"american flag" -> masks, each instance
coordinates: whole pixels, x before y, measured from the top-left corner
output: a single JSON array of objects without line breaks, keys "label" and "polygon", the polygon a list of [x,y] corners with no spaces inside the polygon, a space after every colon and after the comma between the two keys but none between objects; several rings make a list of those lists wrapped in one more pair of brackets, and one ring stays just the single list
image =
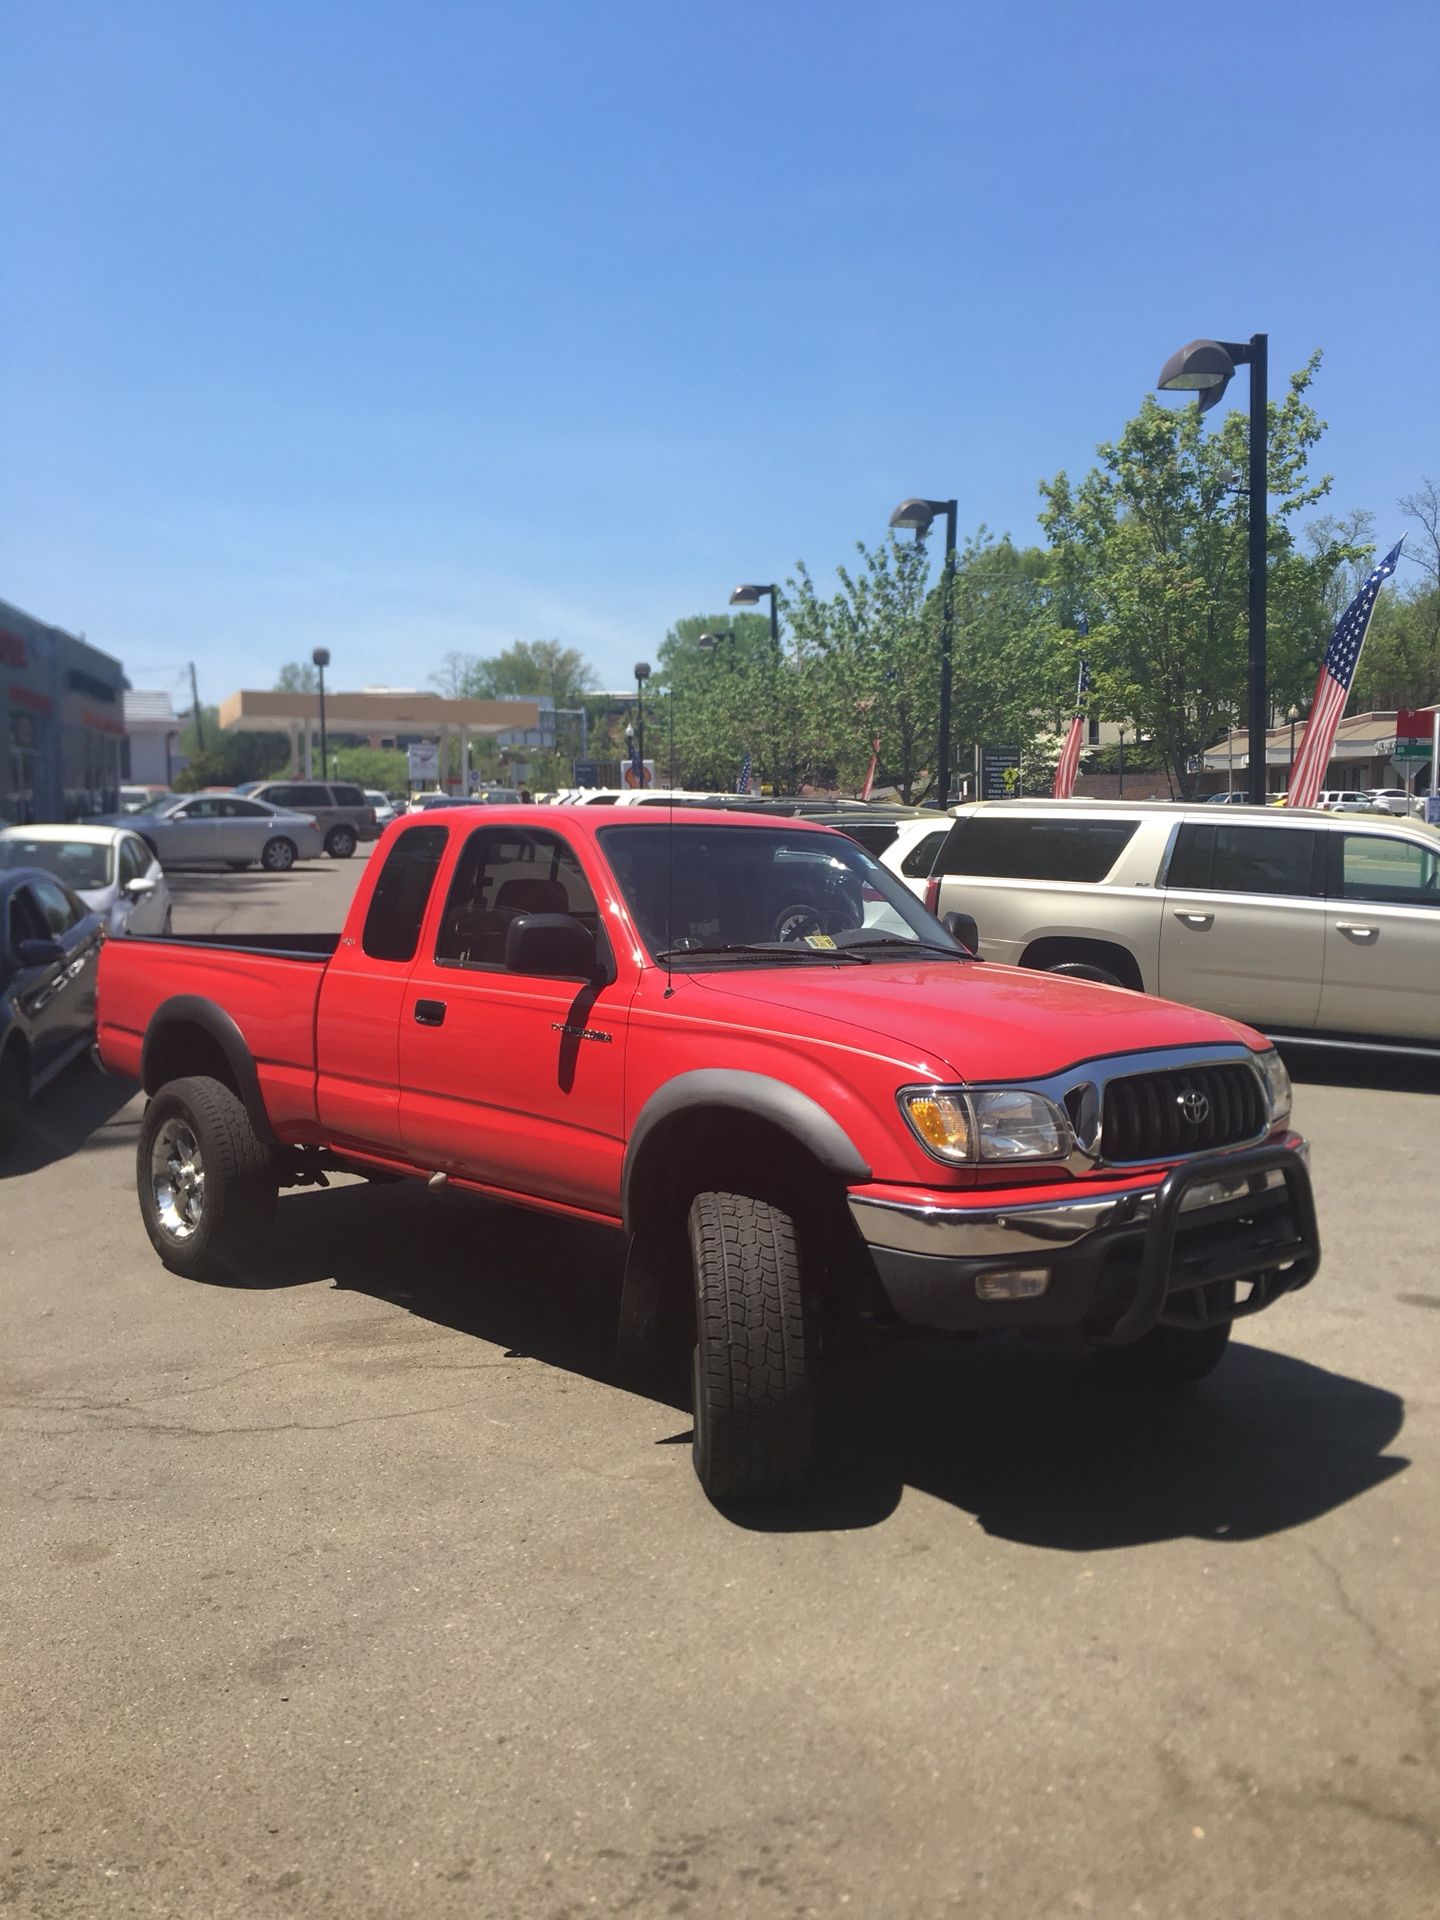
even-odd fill
[{"label": "american flag", "polygon": [[1055,798],[1072,798],[1085,732],[1085,707],[1090,688],[1088,662],[1082,659],[1079,672],[1074,716],[1056,770],[1053,792]]},{"label": "american flag", "polygon": [[1404,536],[1375,567],[1336,625],[1320,671],[1315,695],[1300,747],[1291,770],[1287,805],[1294,807],[1313,807],[1323,784],[1339,722],[1343,716],[1378,593],[1385,580],[1395,572]]},{"label": "american flag", "polygon": [[752,770],[752,754],[748,749],[744,756],[740,773],[735,791],[739,795],[748,795],[750,791],[750,785]]}]

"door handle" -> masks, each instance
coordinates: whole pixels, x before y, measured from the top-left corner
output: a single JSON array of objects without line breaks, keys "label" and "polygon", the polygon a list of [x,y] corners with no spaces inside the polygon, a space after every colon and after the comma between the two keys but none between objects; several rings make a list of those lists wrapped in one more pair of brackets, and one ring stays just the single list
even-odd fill
[{"label": "door handle", "polygon": [[1213,924],[1214,917],[1213,913],[1205,913],[1176,910],[1175,917],[1189,928],[1196,930],[1206,930]]},{"label": "door handle", "polygon": [[446,1005],[444,1001],[429,999],[418,999],[414,1006],[414,1021],[419,1024],[437,1027],[443,1025],[446,1013]]},{"label": "door handle", "polygon": [[1337,930],[1348,937],[1363,943],[1373,941],[1378,936],[1378,926],[1353,923],[1337,923]]}]

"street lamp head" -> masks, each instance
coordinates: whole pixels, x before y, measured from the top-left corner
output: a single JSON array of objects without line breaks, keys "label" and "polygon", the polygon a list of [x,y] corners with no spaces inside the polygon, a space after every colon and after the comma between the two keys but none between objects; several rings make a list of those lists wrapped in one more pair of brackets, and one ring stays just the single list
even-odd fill
[{"label": "street lamp head", "polygon": [[330,665],[331,657],[329,649],[322,646],[316,646],[312,652],[312,664],[322,669]]},{"label": "street lamp head", "polygon": [[709,632],[703,632],[698,636],[696,644],[700,649],[708,652],[714,650],[719,642],[719,638],[716,634]]},{"label": "street lamp head", "polygon": [[649,663],[642,661],[636,663],[633,670],[636,681],[642,683],[651,676],[652,669]]},{"label": "street lamp head", "polygon": [[920,498],[909,498],[902,502],[891,514],[889,524],[892,529],[911,530],[922,536],[928,533],[937,510],[936,503]]},{"label": "street lamp head", "polygon": [[1293,704],[1288,709],[1286,717],[1287,721],[1293,725],[1301,717],[1299,708]]},{"label": "street lamp head", "polygon": [[729,605],[757,606],[763,597],[774,594],[774,587],[770,585],[748,584],[736,585],[729,597]]},{"label": "street lamp head", "polygon": [[1162,368],[1157,383],[1159,390],[1171,392],[1195,392],[1199,411],[1205,412],[1218,403],[1235,371],[1235,362],[1225,346],[1216,340],[1200,339],[1190,343],[1170,356]]}]

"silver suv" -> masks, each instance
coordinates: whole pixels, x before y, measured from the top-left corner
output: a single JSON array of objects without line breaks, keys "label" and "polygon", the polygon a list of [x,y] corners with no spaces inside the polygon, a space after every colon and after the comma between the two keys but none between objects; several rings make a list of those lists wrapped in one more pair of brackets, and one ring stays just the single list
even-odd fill
[{"label": "silver suv", "polygon": [[358,785],[342,782],[282,780],[252,781],[234,789],[238,793],[266,801],[275,806],[312,815],[320,828],[325,852],[336,859],[352,857],[359,842],[376,840],[379,834],[375,809]]},{"label": "silver suv", "polygon": [[1272,1034],[1440,1045],[1440,831],[1389,816],[1157,803],[1021,800],[961,806],[932,869],[926,901],[936,913],[959,911],[975,917],[985,958],[1139,989],[1242,1020]]}]

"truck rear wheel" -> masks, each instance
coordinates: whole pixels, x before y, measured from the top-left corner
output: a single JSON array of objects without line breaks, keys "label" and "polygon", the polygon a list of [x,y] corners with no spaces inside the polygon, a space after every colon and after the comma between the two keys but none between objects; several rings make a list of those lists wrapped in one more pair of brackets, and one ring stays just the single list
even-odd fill
[{"label": "truck rear wheel", "polygon": [[254,1259],[268,1235],[279,1189],[273,1153],[257,1135],[244,1105],[231,1089],[210,1077],[192,1076],[165,1083],[148,1103],[141,1124],[137,1156],[137,1186],[142,1217],[149,1237],[165,1265],[182,1276],[200,1279],[216,1278]]},{"label": "truck rear wheel", "polygon": [[746,1194],[706,1191],[695,1198],[688,1217],[696,1300],[696,1342],[693,1361],[694,1417],[693,1459],[702,1487],[713,1501],[740,1501],[796,1494],[808,1479],[813,1441],[816,1335],[803,1297],[800,1240],[794,1220],[780,1208]]},{"label": "truck rear wheel", "polygon": [[[1227,1350],[1233,1322],[1227,1319],[1205,1327],[1157,1326],[1132,1345],[1100,1348],[1091,1356],[1092,1373],[1107,1387],[1123,1393],[1167,1393],[1197,1383],[1216,1369]],[[1228,1302],[1234,1306],[1234,1283],[1228,1283]],[[1214,1283],[1207,1291],[1214,1296],[1223,1283]]]}]

